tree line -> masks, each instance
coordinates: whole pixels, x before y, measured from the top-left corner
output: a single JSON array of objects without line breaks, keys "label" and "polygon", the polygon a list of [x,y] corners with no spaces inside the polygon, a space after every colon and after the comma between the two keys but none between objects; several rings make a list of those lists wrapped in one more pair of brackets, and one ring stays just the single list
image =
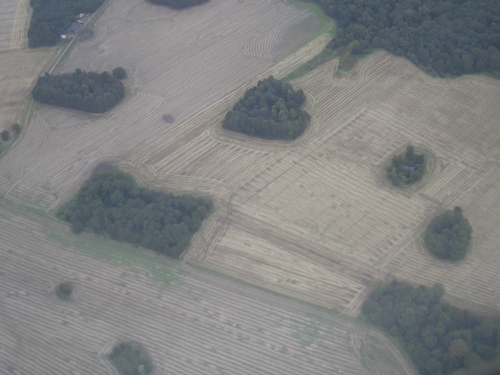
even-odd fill
[{"label": "tree line", "polygon": [[74,232],[78,233],[88,228],[97,233],[104,234],[116,240],[127,242],[151,249],[177,259],[187,247],[192,237],[200,227],[204,219],[208,216],[212,206],[211,201],[201,198],[195,198],[187,195],[179,196],[149,190],[136,186],[134,179],[117,170],[98,173],[84,183],[74,198],[59,209],[56,216],[70,223]]},{"label": "tree line", "polygon": [[102,113],[110,109],[122,100],[125,96],[125,89],[123,83],[118,81],[125,76],[125,70],[120,67],[113,69],[113,75],[106,72],[99,73],[93,72],[87,72],[76,69],[74,73],[68,73],[60,75],[51,75],[47,73],[43,76],[39,78],[35,86],[32,91],[33,98],[39,102],[94,113]]},{"label": "tree line", "polygon": [[227,112],[223,124],[224,129],[230,130],[265,139],[279,139],[290,140],[295,139],[303,133],[310,119],[310,117],[308,113],[300,109],[306,98],[302,90],[294,91],[290,83],[284,83],[271,76],[266,79],[258,82],[258,84],[245,92],[244,97],[238,101],[231,111]]},{"label": "tree line", "polygon": [[166,5],[172,8],[176,9],[180,9],[201,4],[210,1],[208,0],[148,0],[151,2],[157,4]]},{"label": "tree line", "polygon": [[372,48],[382,48],[398,56],[406,57],[415,64],[427,71],[443,75],[458,75],[479,72],[489,72],[500,71],[500,2],[496,0],[475,1],[471,0],[350,0],[316,0],[326,12],[337,21],[338,27],[336,36],[328,46],[335,49],[353,42],[352,53],[363,53]]},{"label": "tree line", "polygon": [[447,210],[433,219],[427,229],[424,240],[427,247],[431,253],[440,258],[451,260],[459,260],[465,257],[471,239],[472,229],[468,220],[464,218],[462,210],[459,206],[456,206],[453,211]]},{"label": "tree line", "polygon": [[445,289],[440,285],[436,285],[432,288],[421,286],[414,288],[408,284],[394,281],[390,284],[383,284],[378,290],[371,294],[362,306],[362,315],[373,323],[383,328],[403,346],[422,375],[449,375],[462,368],[471,368],[483,361],[488,361],[497,357],[500,352],[500,326],[499,322],[473,313],[467,310],[457,308],[440,301]]},{"label": "tree line", "polygon": [[103,4],[104,0],[29,0],[33,11],[28,32],[29,47],[53,46],[58,43],[61,34],[64,34],[66,30],[75,20],[76,15],[83,13],[93,13]]}]

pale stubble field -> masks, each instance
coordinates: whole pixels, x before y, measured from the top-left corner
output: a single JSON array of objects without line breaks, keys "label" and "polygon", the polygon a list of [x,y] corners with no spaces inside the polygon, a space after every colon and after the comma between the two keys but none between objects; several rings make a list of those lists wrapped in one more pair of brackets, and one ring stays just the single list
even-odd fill
[{"label": "pale stubble field", "polygon": [[[219,121],[250,85],[270,74],[281,78],[328,43],[328,35],[321,35],[299,50],[299,46],[319,33],[321,28],[310,12],[273,1],[216,1],[180,12],[146,4],[112,0],[96,23],[94,37],[76,45],[55,71],[127,69],[128,98],[106,115],[90,115],[36,104],[19,141],[0,161],[0,191],[3,196],[2,233],[2,330],[9,339],[5,358],[18,358],[13,362],[0,361],[6,372],[32,372],[38,365],[49,370],[113,372],[103,356],[117,340],[136,339],[147,347],[160,369],[170,372],[228,373],[324,373],[325,369],[352,374],[415,373],[394,346],[380,334],[318,313],[285,300],[199,273],[185,265],[153,260],[133,266],[139,251],[90,236],[74,237],[66,226],[19,210],[17,205],[50,212],[70,197],[99,162],[113,161],[144,185],[159,190],[210,196],[217,209],[195,237],[183,260],[277,292],[356,317],[367,293],[382,279],[398,278],[427,285],[443,282],[447,300],[483,313],[500,307],[498,260],[500,196],[499,179],[499,82],[483,77],[466,77],[454,80],[431,79],[404,60],[379,51],[343,77],[336,76],[336,60],[291,83],[305,91],[312,126],[294,143],[259,141],[221,130]],[[438,211],[460,204],[474,229],[472,250],[465,260],[456,264],[437,262],[422,248],[422,232]],[[415,187],[402,192],[390,186],[381,174],[385,161],[410,142],[430,155],[431,174]],[[60,280],[76,284],[76,298],[68,305],[53,299],[52,290]],[[374,363],[365,355],[379,347],[389,361]],[[74,341],[92,332],[81,345],[82,359],[74,359]],[[166,113],[175,118],[172,125],[161,120]],[[166,280],[176,288],[159,286]],[[189,322],[202,324],[188,329]],[[29,344],[22,337],[33,337]]]},{"label": "pale stubble field", "polygon": [[[465,77],[453,80],[434,79],[422,73],[406,61],[380,51],[365,60],[352,72],[341,78],[335,74],[337,61],[332,62],[291,83],[297,88],[303,89],[308,97],[306,108],[313,117],[311,126],[301,138],[291,143],[259,141],[222,131],[219,124],[225,110],[186,122],[186,126],[209,128],[204,132],[178,143],[176,136],[162,138],[122,163],[123,167],[137,176],[143,184],[167,190],[188,191],[217,197],[219,210],[208,222],[185,256],[186,260],[273,290],[356,316],[368,291],[381,279],[389,280],[393,277],[428,286],[440,281],[445,287],[447,300],[479,312],[492,312],[500,306],[498,266],[499,224],[499,130],[500,113],[497,102],[500,92],[499,82],[483,77]],[[474,229],[473,244],[466,260],[456,264],[438,261],[430,256],[422,246],[422,234],[430,220],[442,210],[456,205],[462,206]],[[383,167],[392,155],[411,143],[429,154],[429,174],[422,182],[407,190],[401,191],[389,185],[383,175]]]},{"label": "pale stubble field", "polygon": [[28,0],[5,0],[0,3],[0,122],[0,132],[4,130],[11,130],[12,124],[21,122],[29,104],[29,94],[39,75],[45,71],[56,56],[58,48],[42,48],[31,50],[27,48],[27,32],[31,15],[31,8]]},{"label": "pale stubble field", "polygon": [[[0,198],[1,211],[0,220],[0,330],[2,344],[0,352],[0,374],[118,374],[107,358],[114,345],[122,341],[135,340],[141,343],[154,362],[154,374],[283,374],[416,375],[415,371],[400,350],[382,333],[312,307],[213,275],[147,251],[143,251],[89,234],[69,235],[66,225],[48,217],[35,215],[23,207]],[[71,283],[74,291],[69,301],[60,301],[53,292],[61,282]]]}]

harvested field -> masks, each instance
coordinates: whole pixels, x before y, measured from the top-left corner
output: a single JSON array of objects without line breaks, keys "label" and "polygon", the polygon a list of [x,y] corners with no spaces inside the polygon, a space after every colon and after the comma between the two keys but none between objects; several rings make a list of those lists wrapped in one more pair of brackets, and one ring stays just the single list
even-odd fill
[{"label": "harvested field", "polygon": [[15,21],[18,3],[21,3],[25,1],[13,0],[3,0],[0,5],[0,50],[6,49],[10,48],[12,31],[13,31],[13,25]]},{"label": "harvested field", "polygon": [[1,62],[0,69],[0,131],[10,128],[14,123],[21,121],[22,113],[28,101],[28,97],[31,89],[39,75],[46,69],[57,51],[57,48],[31,50],[27,50],[27,32],[31,16],[31,8],[28,0],[2,0],[0,4],[0,58]]},{"label": "harvested field", "polygon": [[28,0],[2,0],[0,7],[0,51],[14,49],[18,49],[26,47],[28,42],[27,37],[27,31],[29,27],[32,11]]},{"label": "harvested field", "polygon": [[0,66],[0,130],[9,129],[16,122],[21,122],[22,113],[28,103],[31,90],[37,79],[49,66],[57,52],[57,48],[49,49],[45,49],[28,50],[28,49],[4,51],[0,53],[0,58],[2,62]]},{"label": "harvested field", "polygon": [[[177,262],[87,234],[76,236],[69,234],[66,226],[49,218],[43,220],[0,198],[0,229],[2,240],[0,244],[0,327],[2,334],[2,350],[0,354],[0,374],[108,374],[115,373],[106,357],[117,342],[134,340],[141,343],[153,360],[156,374],[287,374],[413,375],[417,374],[401,353],[388,338],[378,332],[296,302],[202,272]],[[62,282],[70,282],[74,291],[69,301],[62,301],[55,296],[54,289]],[[378,352],[378,359],[366,354],[369,348]]]},{"label": "harvested field", "polygon": [[[221,131],[220,121],[228,107],[216,106],[182,124],[186,129],[193,128],[191,135],[176,129],[121,164],[145,185],[160,189],[193,192],[215,196],[220,210],[209,220],[185,257],[189,261],[270,289],[341,311],[352,316],[357,315],[366,294],[377,280],[397,277],[403,280],[430,285],[440,281],[446,288],[445,299],[481,313],[500,309],[499,243],[500,181],[500,109],[496,100],[500,95],[500,82],[482,77],[465,77],[454,80],[433,79],[404,60],[379,51],[362,62],[342,79],[334,74],[338,61],[330,62],[292,83],[296,89],[302,88],[308,97],[307,110],[313,117],[311,126],[302,137],[291,143],[271,142],[251,139]],[[422,235],[429,221],[442,210],[460,204],[474,229],[472,250],[463,262],[454,264],[438,261],[422,248]],[[431,173],[416,185],[403,191],[390,185],[380,172],[390,156],[401,151],[410,142],[429,153]]]},{"label": "harvested field", "polygon": [[[63,109],[37,105],[19,143],[0,160],[0,188],[8,191],[11,198],[19,201],[30,200],[47,209],[53,208],[70,197],[98,163],[122,159],[175,129],[187,119],[216,102],[227,99],[227,95],[258,76],[320,32],[322,25],[311,12],[271,0],[247,1],[213,0],[204,5],[180,11],[142,1],[138,2],[115,0],[109,3],[96,23],[94,37],[76,44],[53,73],[71,72],[78,68],[89,71],[109,70],[122,65],[127,71],[126,84],[130,90],[130,96],[108,114],[94,116]],[[326,44],[328,39],[323,34],[311,45],[292,55],[284,64],[277,64],[276,71],[292,69]],[[162,118],[166,113],[176,120],[167,124]],[[193,129],[181,127],[188,135]]]}]

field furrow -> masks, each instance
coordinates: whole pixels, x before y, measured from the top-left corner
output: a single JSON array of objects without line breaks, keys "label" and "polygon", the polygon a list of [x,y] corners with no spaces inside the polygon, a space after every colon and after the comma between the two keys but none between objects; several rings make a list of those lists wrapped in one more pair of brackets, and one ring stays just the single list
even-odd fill
[{"label": "field furrow", "polygon": [[[0,285],[0,310],[4,348],[0,365],[0,372],[51,372],[55,369],[69,373],[80,371],[104,375],[111,370],[106,358],[113,344],[122,340],[136,340],[142,343],[152,358],[157,372],[209,373],[218,372],[246,374],[262,373],[293,374],[334,372],[365,375],[373,372],[362,364],[359,352],[351,350],[353,336],[377,335],[347,321],[265,292],[221,279],[154,255],[84,234],[84,243],[69,233],[67,227],[48,219],[41,225],[29,217],[4,207],[0,230],[2,236],[0,269],[3,281]],[[375,339],[389,359],[387,367],[400,374],[415,374],[406,360],[384,336]],[[75,289],[71,302],[61,302],[52,293],[60,281],[70,281]],[[23,361],[14,360],[22,351]],[[29,337],[29,341],[20,338]]]}]

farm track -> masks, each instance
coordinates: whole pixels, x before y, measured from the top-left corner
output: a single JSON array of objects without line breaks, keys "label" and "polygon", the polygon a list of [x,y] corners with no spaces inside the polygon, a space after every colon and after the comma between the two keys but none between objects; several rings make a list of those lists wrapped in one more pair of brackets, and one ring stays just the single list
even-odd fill
[{"label": "farm track", "polygon": [[[496,129],[500,114],[494,99],[500,92],[499,82],[481,77],[466,77],[452,81],[430,78],[405,61],[379,51],[342,78],[335,77],[337,62],[333,61],[292,82],[294,87],[303,89],[307,96],[307,109],[313,117],[313,125],[299,140],[289,143],[254,140],[222,130],[219,124],[227,108],[215,105],[202,113],[209,128],[203,132],[195,117],[184,124],[201,130],[188,134],[175,131],[171,139],[163,137],[123,162],[122,166],[145,177],[144,184],[178,192],[191,191],[214,197],[222,208],[217,217],[211,219],[203,235],[193,241],[193,253],[184,255],[186,260],[255,284],[355,316],[359,313],[364,297],[376,281],[396,277],[407,281],[429,285],[439,282],[446,286],[446,299],[478,312],[490,312],[500,308],[500,281],[494,266],[499,260],[494,250],[500,242],[493,230],[499,223],[490,210],[500,204],[493,197],[498,197],[500,132]],[[475,230],[473,249],[465,261],[455,265],[438,262],[422,248],[422,234],[431,218],[443,208],[462,205]],[[409,141],[428,152],[432,170],[426,180],[411,189],[400,191],[384,181],[383,164],[395,153],[403,149]]]},{"label": "farm track", "polygon": [[[322,374],[326,372],[356,374],[415,374],[408,362],[385,336],[345,320],[280,297],[213,276],[154,255],[84,234],[83,238],[69,234],[66,226],[52,220],[39,220],[0,199],[2,210],[0,230],[3,240],[1,244],[0,324],[3,334],[3,347],[0,373],[50,373],[54,372],[108,374],[111,369],[105,358],[115,342],[122,340],[136,340],[142,343],[152,358],[158,373],[223,373]],[[384,352],[384,364],[378,364],[379,372],[363,366],[359,352],[351,350],[353,337],[367,337]],[[54,297],[53,290],[62,281],[71,282],[75,290],[71,302],[63,302]],[[21,352],[23,360],[16,360]]]}]

